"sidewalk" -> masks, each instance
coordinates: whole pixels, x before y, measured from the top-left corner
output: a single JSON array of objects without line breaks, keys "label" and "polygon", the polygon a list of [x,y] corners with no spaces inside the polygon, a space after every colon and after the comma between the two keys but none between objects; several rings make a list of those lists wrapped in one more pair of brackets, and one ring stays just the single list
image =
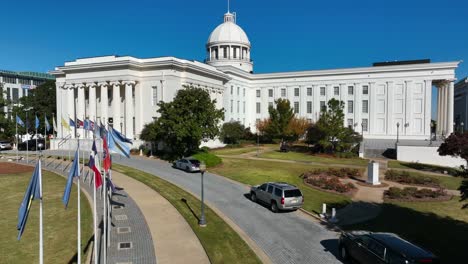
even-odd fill
[{"label": "sidewalk", "polygon": [[120,173],[113,171],[112,178],[115,184],[124,188],[126,192],[137,204],[145,218],[154,242],[154,249],[156,253],[158,264],[179,264],[192,263],[209,264],[210,262],[205,251],[196,235],[186,221],[172,205],[164,198],[151,188],[140,182]]}]

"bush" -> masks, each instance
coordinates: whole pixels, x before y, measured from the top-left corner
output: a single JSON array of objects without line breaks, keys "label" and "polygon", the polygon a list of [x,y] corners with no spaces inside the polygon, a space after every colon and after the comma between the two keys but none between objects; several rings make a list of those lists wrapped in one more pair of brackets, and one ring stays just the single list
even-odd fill
[{"label": "bush", "polygon": [[308,183],[312,185],[321,189],[335,191],[341,193],[345,193],[357,188],[351,183],[344,184],[340,182],[340,181],[337,177],[321,176],[312,176],[305,179],[306,183]]},{"label": "bush", "polygon": [[311,176],[317,175],[334,176],[340,178],[345,178],[360,177],[360,173],[359,169],[347,168],[330,168],[326,169],[317,169],[304,173],[303,177],[305,178]]},{"label": "bush", "polygon": [[337,158],[354,158],[358,157],[358,154],[354,152],[339,152],[335,153],[335,155]]},{"label": "bush", "polygon": [[388,170],[387,171],[384,178],[387,180],[392,181],[404,184],[414,184],[427,186],[440,187],[440,182],[439,180],[434,178],[421,175],[410,174],[410,173],[406,171]]},{"label": "bush", "polygon": [[389,189],[384,192],[385,197],[391,199],[419,199],[436,198],[447,195],[446,191],[442,189],[433,190],[425,188],[423,189],[419,189],[419,190],[415,187],[406,187],[402,189],[397,187],[390,187]]},{"label": "bush", "polygon": [[214,154],[205,152],[200,152],[192,156],[195,158],[205,163],[207,167],[213,167],[218,165],[222,163],[222,159]]}]

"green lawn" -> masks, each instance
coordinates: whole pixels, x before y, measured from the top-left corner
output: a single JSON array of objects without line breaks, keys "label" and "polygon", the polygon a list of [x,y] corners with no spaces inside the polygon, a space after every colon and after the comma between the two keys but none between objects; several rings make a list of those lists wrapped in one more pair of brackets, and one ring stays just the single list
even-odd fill
[{"label": "green lawn", "polygon": [[[31,176],[33,172],[10,175],[0,175],[0,198],[2,202],[0,224],[0,263],[39,263],[39,258],[39,200],[33,201],[25,230],[20,241],[17,240],[17,220],[18,210]],[[72,260],[76,253],[77,217],[76,185],[73,186],[68,209],[64,208],[61,200],[66,182],[65,178],[52,173],[43,171],[43,211],[44,241],[44,263],[75,263]],[[84,194],[81,194],[82,246],[83,251],[92,236],[92,212],[89,203]],[[86,259],[83,253],[82,259]]]},{"label": "green lawn", "polygon": [[209,169],[210,171],[223,176],[245,184],[254,185],[270,181],[274,181],[287,182],[295,185],[299,187],[303,193],[305,200],[304,209],[310,212],[321,212],[322,203],[326,203],[331,206],[340,207],[350,202],[349,198],[341,195],[324,192],[311,188],[305,185],[299,176],[303,173],[318,167],[305,164],[291,164],[276,162],[254,160],[250,160],[230,158],[224,158],[221,166]]},{"label": "green lawn", "polygon": [[313,162],[331,164],[356,165],[354,166],[367,166],[368,162],[367,160],[358,158],[333,158],[305,153],[289,151],[291,152],[280,152],[275,150],[275,151],[266,152],[260,155],[260,157],[273,159],[290,160],[300,161],[307,162]]},{"label": "green lawn", "polygon": [[170,202],[179,212],[182,215],[198,237],[206,252],[212,264],[223,263],[247,263],[261,263],[255,254],[245,242],[230,226],[208,207],[205,207],[205,211],[207,223],[207,227],[199,227],[197,218],[200,211],[200,200],[176,186],[166,181],[147,173],[131,168],[113,163],[113,169],[137,180],[145,184],[160,194]]},{"label": "green lawn", "polygon": [[464,179],[460,177],[446,176],[440,176],[432,175],[410,171],[409,172],[407,172],[411,175],[422,177],[426,177],[438,180],[441,186],[447,189],[456,190],[460,187],[461,183]]},{"label": "green lawn", "polygon": [[211,152],[217,155],[238,155],[251,152],[255,152],[257,149],[257,147],[240,147],[238,148],[226,148],[216,149],[209,152]]},{"label": "green lawn", "polygon": [[396,233],[405,238],[429,250],[440,257],[443,263],[464,263],[468,256],[466,249],[468,242],[468,211],[461,209],[462,203],[459,202],[459,197],[454,197],[452,200],[444,202],[403,202],[387,203],[383,205],[383,209],[378,217],[370,221],[364,223],[343,227],[347,230],[368,230],[382,232],[389,232]]},{"label": "green lawn", "polygon": [[393,160],[392,160],[388,162],[388,167],[390,168],[403,169],[413,169],[438,173],[444,173],[444,171],[451,175],[456,176],[458,175],[460,171],[458,168],[446,167],[434,165],[419,163],[409,162],[405,162]]}]

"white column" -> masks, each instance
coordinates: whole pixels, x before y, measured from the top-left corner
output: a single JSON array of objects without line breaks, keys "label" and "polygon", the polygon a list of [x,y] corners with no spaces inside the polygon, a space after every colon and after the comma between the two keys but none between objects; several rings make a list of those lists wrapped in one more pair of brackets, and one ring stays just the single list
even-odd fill
[{"label": "white column", "polygon": [[100,84],[101,88],[100,102],[101,116],[101,122],[104,124],[102,125],[106,125],[108,121],[108,105],[109,101],[108,96],[108,83],[102,83]]},{"label": "white column", "polygon": [[[77,117],[75,118],[82,120],[84,123],[85,113],[85,86],[81,84],[77,86],[77,96],[78,96],[76,109]],[[78,131],[76,132],[79,133],[81,138],[83,139],[85,135],[83,127],[79,127],[81,128],[76,130]],[[77,125],[77,129],[78,128],[78,122],[79,124],[78,120],[76,124]]]},{"label": "white column", "polygon": [[451,80],[448,84],[447,92],[448,96],[448,102],[447,100],[448,105],[447,110],[447,136],[448,136],[452,133],[453,133],[454,113],[454,82],[452,81]]},{"label": "white column", "polygon": [[135,129],[136,135],[135,135],[138,140],[139,136],[143,127],[143,96],[144,98],[141,88],[142,88],[142,84],[140,83],[136,83],[135,88],[135,110],[134,114],[135,116],[135,124],[136,128]]},{"label": "white column", "polygon": [[134,115],[133,98],[133,91],[132,91],[135,84],[134,82],[129,82],[125,83],[125,133],[126,137],[132,139],[134,138],[133,131],[133,119]]},{"label": "white column", "polygon": [[113,83],[112,86],[113,86],[112,99],[112,106],[113,126],[114,128],[121,132],[121,108],[120,110],[121,103],[120,88],[121,84],[119,83]]},{"label": "white column", "polygon": [[89,97],[88,95],[89,101],[89,108],[88,115],[90,119],[94,121],[96,118],[96,104],[97,106],[96,97],[96,91],[97,85],[95,84],[91,84],[89,87]]},{"label": "white column", "polygon": [[[68,104],[67,111],[67,116],[63,117],[65,118],[68,124],[70,119],[75,120],[75,91],[74,89],[75,87],[71,85],[70,85],[68,86],[67,87],[67,106]],[[74,129],[75,128],[71,127],[71,134],[74,139]]]},{"label": "white column", "polygon": [[436,130],[436,134],[441,134],[441,91],[442,91],[440,86],[438,84],[437,87],[437,117]]},{"label": "white column", "polygon": [[63,133],[61,123],[61,119],[63,114],[62,105],[63,107],[62,96],[62,90],[63,83],[56,82],[56,103],[57,101],[56,111],[55,116],[56,114],[57,131],[57,138],[61,138],[63,137]]},{"label": "white column", "polygon": [[447,109],[446,111],[447,105],[447,100],[446,85],[444,84],[441,88],[442,93],[441,104],[441,127],[442,133],[446,135],[447,129],[446,125],[447,115]]}]

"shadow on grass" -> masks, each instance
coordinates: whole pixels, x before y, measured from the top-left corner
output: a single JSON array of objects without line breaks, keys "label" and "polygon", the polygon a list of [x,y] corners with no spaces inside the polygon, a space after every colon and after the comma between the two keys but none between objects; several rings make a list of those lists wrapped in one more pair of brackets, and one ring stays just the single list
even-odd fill
[{"label": "shadow on grass", "polygon": [[401,237],[432,252],[441,258],[441,263],[464,263],[468,257],[468,252],[466,249],[468,242],[468,223],[449,217],[442,217],[433,213],[425,213],[409,208],[399,206],[395,204],[389,204],[387,203],[382,205],[382,209],[379,215],[375,218],[366,222],[343,226],[340,227],[345,230],[367,230],[377,232],[385,232],[396,233]]},{"label": "shadow on grass", "polygon": [[[94,235],[92,235],[88,240],[85,246],[84,246],[81,258],[81,261],[84,262],[87,253],[90,248],[92,240],[93,242],[94,240]],[[69,264],[73,264],[78,262],[78,255],[76,252],[67,263]]]},{"label": "shadow on grass", "polygon": [[188,203],[186,199],[184,198],[182,198],[181,201],[185,204],[192,214],[197,220],[197,224],[200,220],[199,217],[197,215]]}]

